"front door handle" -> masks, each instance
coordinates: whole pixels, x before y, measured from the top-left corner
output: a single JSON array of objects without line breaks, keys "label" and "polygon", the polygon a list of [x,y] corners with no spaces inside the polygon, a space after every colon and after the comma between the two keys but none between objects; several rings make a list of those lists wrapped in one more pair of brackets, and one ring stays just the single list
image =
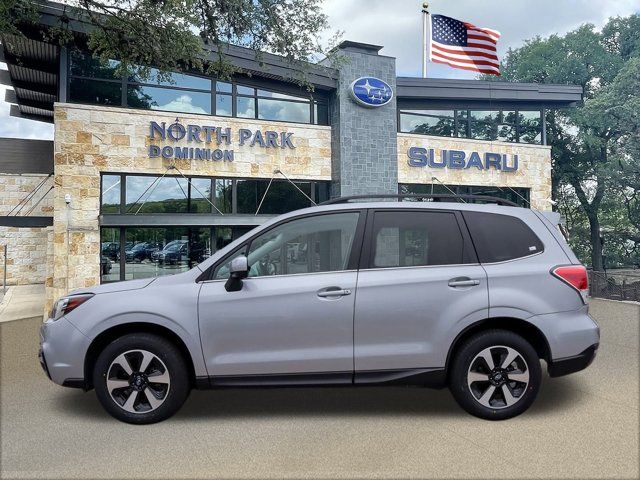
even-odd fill
[{"label": "front door handle", "polygon": [[468,287],[480,285],[480,281],[476,279],[471,279],[467,277],[461,277],[457,278],[449,279],[448,286],[453,287]]},{"label": "front door handle", "polygon": [[334,289],[324,289],[320,291],[317,292],[317,296],[320,297],[324,298],[329,297],[339,297],[348,295],[352,294],[350,289],[342,289],[336,288]]}]

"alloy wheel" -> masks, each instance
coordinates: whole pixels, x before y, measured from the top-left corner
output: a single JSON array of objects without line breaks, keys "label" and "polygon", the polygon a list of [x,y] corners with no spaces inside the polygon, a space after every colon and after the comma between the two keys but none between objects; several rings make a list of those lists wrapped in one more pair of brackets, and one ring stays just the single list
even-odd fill
[{"label": "alloy wheel", "polygon": [[127,351],[117,356],[111,363],[108,370],[106,384],[109,394],[115,403],[127,412],[136,414],[147,413],[157,409],[163,404],[168,395],[170,387],[170,378],[168,369],[162,360],[156,355],[146,350],[137,349]]},{"label": "alloy wheel", "polygon": [[523,356],[516,350],[507,346],[498,345],[486,348],[477,354],[469,365],[467,376],[467,382],[469,390],[476,401],[485,407],[493,409],[500,409],[511,407],[523,398],[529,384],[529,368]]}]

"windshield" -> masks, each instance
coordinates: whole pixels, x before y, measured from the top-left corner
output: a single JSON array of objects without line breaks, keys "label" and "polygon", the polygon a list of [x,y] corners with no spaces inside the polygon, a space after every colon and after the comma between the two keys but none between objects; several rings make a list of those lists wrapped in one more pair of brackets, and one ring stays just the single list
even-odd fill
[{"label": "windshield", "polygon": [[168,252],[173,252],[179,250],[182,246],[184,244],[178,243],[171,243],[166,246],[165,246],[164,250]]}]

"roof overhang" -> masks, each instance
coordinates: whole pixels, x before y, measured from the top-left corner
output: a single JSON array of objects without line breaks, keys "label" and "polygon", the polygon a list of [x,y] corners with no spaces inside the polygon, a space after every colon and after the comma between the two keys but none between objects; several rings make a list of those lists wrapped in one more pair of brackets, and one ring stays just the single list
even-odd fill
[{"label": "roof overhang", "polygon": [[583,88],[578,85],[541,84],[529,83],[516,83],[497,81],[459,80],[428,78],[397,77],[397,96],[399,108],[424,108],[426,100],[430,108],[471,108],[475,107],[482,108],[490,107],[497,108],[565,108],[578,105],[582,102]]},{"label": "roof overhang", "polygon": [[5,101],[11,104],[10,116],[25,118],[53,123],[53,104],[57,99],[59,76],[59,56],[60,50],[58,46],[31,38],[12,35],[2,35],[0,39],[2,43],[2,54],[8,70],[0,70],[0,84],[11,86],[13,90],[6,90]]}]

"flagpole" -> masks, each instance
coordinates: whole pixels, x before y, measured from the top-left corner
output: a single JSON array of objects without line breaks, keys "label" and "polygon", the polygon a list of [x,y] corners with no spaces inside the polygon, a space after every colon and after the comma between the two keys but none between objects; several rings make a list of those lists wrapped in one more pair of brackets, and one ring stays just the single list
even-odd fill
[{"label": "flagpole", "polygon": [[423,16],[423,34],[422,57],[422,77],[425,78],[427,77],[427,65],[429,52],[428,51],[429,39],[430,35],[429,28],[429,14],[428,9],[429,5],[428,2],[424,2],[422,10]]}]

